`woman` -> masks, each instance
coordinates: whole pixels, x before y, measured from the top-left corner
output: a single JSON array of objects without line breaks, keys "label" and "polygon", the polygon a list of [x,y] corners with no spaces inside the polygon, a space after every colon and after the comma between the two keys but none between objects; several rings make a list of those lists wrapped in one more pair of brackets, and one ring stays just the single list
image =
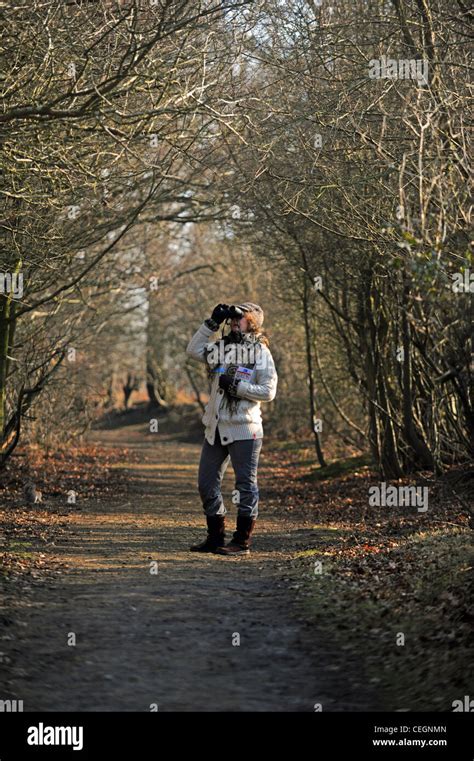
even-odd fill
[{"label": "woman", "polygon": [[[230,307],[226,304],[217,304],[210,317],[199,328],[185,349],[191,357],[206,364],[211,382],[210,397],[202,419],[205,426],[205,434],[199,466],[198,487],[207,521],[208,534],[205,541],[191,547],[192,551],[209,552],[227,555],[248,554],[251,536],[258,513],[258,499],[257,470],[263,435],[262,418],[259,404],[263,401],[271,401],[275,398],[278,379],[267,338],[261,332],[264,316],[261,306],[249,302]],[[238,506],[237,526],[231,541],[225,546],[225,516],[227,512],[221,495],[221,481],[231,458],[236,478],[235,498]],[[218,341],[209,343],[209,338],[227,318],[231,320],[229,334]]]}]

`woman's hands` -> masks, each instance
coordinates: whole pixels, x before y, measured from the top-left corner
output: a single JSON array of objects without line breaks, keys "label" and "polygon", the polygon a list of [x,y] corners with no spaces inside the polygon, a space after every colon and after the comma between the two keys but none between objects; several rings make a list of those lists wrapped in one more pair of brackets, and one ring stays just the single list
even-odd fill
[{"label": "woman's hands", "polygon": [[219,377],[219,387],[227,392],[233,396],[236,396],[237,387],[240,382],[240,379],[236,379],[225,374],[221,374]]},{"label": "woman's hands", "polygon": [[210,319],[218,325],[220,325],[223,321],[229,317],[229,305],[222,303],[216,306],[213,311]]},{"label": "woman's hands", "polygon": [[229,317],[229,305],[222,303],[216,306],[213,311],[211,317],[204,321],[207,326],[213,331],[217,331],[220,325],[223,321]]}]

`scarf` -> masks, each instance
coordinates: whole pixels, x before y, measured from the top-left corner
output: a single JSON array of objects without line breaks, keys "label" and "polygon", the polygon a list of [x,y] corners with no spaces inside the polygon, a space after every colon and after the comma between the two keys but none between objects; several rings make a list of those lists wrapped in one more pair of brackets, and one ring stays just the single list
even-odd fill
[{"label": "scarf", "polygon": [[[232,331],[218,342],[217,345],[221,343],[224,348],[224,357],[226,347],[232,344],[242,347],[242,351],[244,355],[247,349],[252,357],[251,351],[253,347],[253,357],[255,361],[246,363],[233,362],[228,366],[226,366],[226,374],[231,375],[235,372],[238,366],[241,366],[253,369],[256,360],[255,353],[257,344],[260,344],[260,333],[242,333],[239,331]],[[224,393],[224,402],[228,408],[231,415],[235,414],[242,399],[232,395],[226,390]],[[212,380],[216,368],[222,365],[220,362],[214,363],[210,362],[208,354],[207,368],[209,380]],[[213,351],[211,346],[208,351]]]}]

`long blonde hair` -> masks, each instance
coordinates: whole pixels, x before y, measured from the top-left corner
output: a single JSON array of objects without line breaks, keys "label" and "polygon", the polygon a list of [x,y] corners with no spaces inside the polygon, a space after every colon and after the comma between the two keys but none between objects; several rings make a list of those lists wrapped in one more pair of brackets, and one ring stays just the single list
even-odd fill
[{"label": "long blonde hair", "polygon": [[246,317],[248,326],[247,331],[255,335],[259,342],[269,347],[269,342],[268,338],[261,330],[257,324],[256,319],[253,312],[245,312],[244,315]]}]

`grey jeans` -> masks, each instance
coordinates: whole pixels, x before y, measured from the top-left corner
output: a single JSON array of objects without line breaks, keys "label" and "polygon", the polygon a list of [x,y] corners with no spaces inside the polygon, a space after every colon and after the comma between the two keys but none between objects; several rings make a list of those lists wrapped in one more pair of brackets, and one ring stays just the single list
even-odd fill
[{"label": "grey jeans", "polygon": [[258,514],[258,506],[259,492],[257,482],[257,475],[258,461],[262,445],[263,439],[238,440],[223,446],[217,427],[214,446],[205,439],[202,448],[199,466],[198,486],[205,514],[210,516],[227,514],[221,491],[222,480],[230,460],[235,474],[235,502],[237,506],[239,515],[249,517],[256,518]]}]

